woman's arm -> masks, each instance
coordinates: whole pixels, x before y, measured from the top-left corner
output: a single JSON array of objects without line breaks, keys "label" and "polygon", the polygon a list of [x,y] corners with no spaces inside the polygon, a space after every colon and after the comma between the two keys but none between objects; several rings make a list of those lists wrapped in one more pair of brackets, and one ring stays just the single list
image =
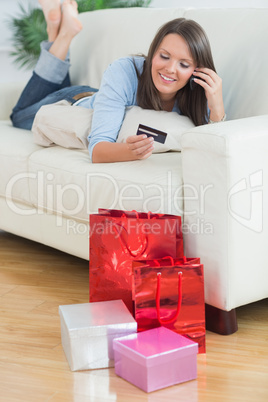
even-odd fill
[{"label": "woman's arm", "polygon": [[153,146],[153,138],[145,135],[141,136],[134,135],[127,138],[126,143],[107,142],[107,141],[98,142],[94,147],[92,153],[92,162],[95,163],[120,162],[126,161],[139,160],[148,158],[152,154]]},{"label": "woman's arm", "polygon": [[[138,82],[137,74],[131,57],[127,57],[116,60],[108,67],[103,76],[100,88],[94,99],[94,103],[92,107],[94,111],[92,120],[91,131],[88,137],[89,143],[89,152],[93,163],[116,162],[147,158],[151,153],[151,142],[147,139],[137,138],[138,136],[134,135],[124,144],[117,143],[116,140],[125,116],[126,107],[131,106],[136,104],[136,97]],[[141,56],[135,59],[141,69],[145,60]]]}]

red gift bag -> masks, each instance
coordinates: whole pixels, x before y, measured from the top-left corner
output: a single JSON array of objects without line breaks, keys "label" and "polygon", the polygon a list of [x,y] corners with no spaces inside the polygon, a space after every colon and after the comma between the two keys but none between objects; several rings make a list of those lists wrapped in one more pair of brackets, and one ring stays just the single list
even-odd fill
[{"label": "red gift bag", "polygon": [[204,285],[203,266],[200,262],[199,258],[195,259],[191,258],[176,259],[170,264],[166,258],[160,260],[142,261],[133,261],[135,316],[138,326],[138,331],[142,331],[158,327],[162,325],[182,335],[186,336],[199,344],[199,353],[205,353],[205,316]]},{"label": "red gift bag", "polygon": [[177,257],[183,256],[183,241],[181,227],[181,219],[179,216],[147,213],[139,213],[135,211],[105,210],[100,209],[98,214],[94,214],[90,215],[90,257],[89,274],[90,302],[104,301],[122,299],[133,314],[132,285],[133,278],[132,273],[132,261],[135,259],[144,259],[161,258],[168,254]]}]

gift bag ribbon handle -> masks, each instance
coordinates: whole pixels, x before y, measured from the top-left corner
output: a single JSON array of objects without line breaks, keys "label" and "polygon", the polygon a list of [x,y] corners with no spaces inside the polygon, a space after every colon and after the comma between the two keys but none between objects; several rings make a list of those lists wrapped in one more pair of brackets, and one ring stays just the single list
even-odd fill
[{"label": "gift bag ribbon handle", "polygon": [[124,226],[117,223],[111,223],[111,225],[115,230],[117,233],[118,238],[120,242],[122,249],[126,249],[130,256],[137,258],[143,255],[145,252],[148,246],[148,236],[144,235],[143,240],[141,240],[141,245],[138,250],[134,251],[132,251],[130,247],[124,239],[122,235],[122,228],[127,234],[127,231],[125,227]]},{"label": "gift bag ribbon handle", "polygon": [[[122,225],[115,222],[111,223],[112,227],[116,230],[122,249],[126,249],[130,256],[134,258],[138,258],[142,256],[145,252],[148,246],[148,237],[145,233],[142,240],[141,238],[141,246],[136,251],[132,251],[131,249],[121,234],[122,234],[122,229],[126,231],[127,232],[126,228]],[[139,217],[139,213],[135,210],[130,211],[135,214],[138,223],[140,219]],[[153,219],[156,217],[151,217],[152,213],[149,211],[147,214],[147,218],[149,219]],[[128,217],[126,213],[123,213],[121,217],[127,219]]]},{"label": "gift bag ribbon handle", "polygon": [[156,303],[157,317],[160,324],[163,325],[170,324],[176,321],[180,313],[182,300],[182,272],[178,272],[178,300],[177,309],[175,315],[171,318],[167,320],[163,320],[160,316],[160,303],[161,283],[161,274],[159,271],[157,274],[157,284],[156,299]]}]

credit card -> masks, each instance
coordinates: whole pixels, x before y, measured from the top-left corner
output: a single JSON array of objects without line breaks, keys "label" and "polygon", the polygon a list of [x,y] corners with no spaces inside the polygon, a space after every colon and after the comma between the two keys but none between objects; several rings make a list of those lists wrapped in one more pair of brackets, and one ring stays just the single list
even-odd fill
[{"label": "credit card", "polygon": [[153,137],[155,141],[164,144],[166,139],[167,133],[142,124],[139,124],[137,132],[137,135],[141,135],[144,134],[148,136],[149,137]]}]

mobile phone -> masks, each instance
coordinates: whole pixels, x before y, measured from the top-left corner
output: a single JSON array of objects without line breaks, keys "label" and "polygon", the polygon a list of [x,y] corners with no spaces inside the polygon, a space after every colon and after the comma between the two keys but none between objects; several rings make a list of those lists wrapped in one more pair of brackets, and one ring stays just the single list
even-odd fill
[{"label": "mobile phone", "polygon": [[202,79],[202,78],[194,76],[193,74],[190,78],[190,89],[193,90],[199,85],[193,80],[196,78],[199,80],[205,81]]},{"label": "mobile phone", "polygon": [[195,76],[193,74],[190,78],[190,89],[193,90],[196,86],[197,84],[194,80]]},{"label": "mobile phone", "polygon": [[163,144],[165,143],[167,135],[167,133],[153,128],[142,124],[139,124],[136,135],[140,135],[144,134],[148,136],[146,137],[153,137],[155,141],[156,141]]}]

